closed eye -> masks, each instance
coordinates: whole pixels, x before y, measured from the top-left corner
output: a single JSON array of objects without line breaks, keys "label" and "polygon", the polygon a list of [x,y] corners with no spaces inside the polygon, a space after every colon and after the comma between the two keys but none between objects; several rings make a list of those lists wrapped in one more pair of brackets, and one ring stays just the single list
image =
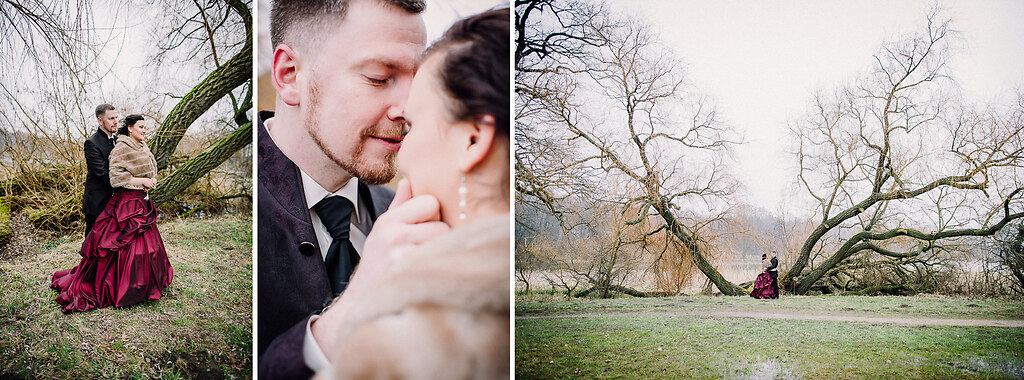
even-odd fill
[{"label": "closed eye", "polygon": [[389,78],[382,78],[370,76],[364,76],[371,85],[378,86],[382,86],[386,85],[389,81]]}]

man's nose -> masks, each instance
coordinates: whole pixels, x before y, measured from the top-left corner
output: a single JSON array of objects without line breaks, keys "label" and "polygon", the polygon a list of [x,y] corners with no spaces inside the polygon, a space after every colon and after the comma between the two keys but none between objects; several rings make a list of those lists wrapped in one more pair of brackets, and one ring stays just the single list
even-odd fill
[{"label": "man's nose", "polygon": [[388,107],[387,116],[390,120],[397,121],[404,121],[404,109],[409,94],[409,90],[411,86],[411,78],[407,80],[398,81],[390,95],[388,101]]}]

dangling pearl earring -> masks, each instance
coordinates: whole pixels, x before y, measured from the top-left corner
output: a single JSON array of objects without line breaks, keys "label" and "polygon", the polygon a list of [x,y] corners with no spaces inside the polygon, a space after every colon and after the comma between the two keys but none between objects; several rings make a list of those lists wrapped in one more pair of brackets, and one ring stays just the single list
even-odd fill
[{"label": "dangling pearl earring", "polygon": [[466,177],[463,173],[461,180],[461,184],[458,190],[458,194],[460,198],[459,205],[460,209],[459,220],[466,220],[466,215],[465,211],[467,203],[466,198],[467,193],[466,182]]}]

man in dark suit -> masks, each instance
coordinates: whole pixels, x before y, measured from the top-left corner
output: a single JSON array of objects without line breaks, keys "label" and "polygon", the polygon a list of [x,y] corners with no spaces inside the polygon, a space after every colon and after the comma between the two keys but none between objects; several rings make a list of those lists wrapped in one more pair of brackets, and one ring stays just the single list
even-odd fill
[{"label": "man in dark suit", "polygon": [[115,131],[117,130],[118,113],[111,104],[102,104],[96,107],[95,113],[99,126],[96,132],[84,142],[84,153],[86,161],[87,170],[83,196],[83,212],[86,224],[85,235],[88,236],[98,215],[102,212],[112,195],[112,189],[109,178],[109,155],[114,146],[116,139]]},{"label": "man in dark suit", "polygon": [[773,249],[770,254],[770,265],[766,268],[772,280],[772,285],[774,292],[774,298],[779,298],[778,273],[778,265],[777,252]]},{"label": "man in dark suit", "polygon": [[333,297],[344,291],[350,275],[361,258],[363,244],[378,215],[386,210],[395,193],[382,185],[391,180],[396,172],[394,161],[406,128],[402,112],[419,56],[425,47],[426,33],[420,14],[425,6],[422,0],[355,0],[331,2],[296,0],[277,0],[271,15],[271,37],[274,50],[271,78],[277,92],[276,111],[258,113],[258,151],[257,334],[260,378],[307,378],[327,360],[310,331],[316,315]]}]

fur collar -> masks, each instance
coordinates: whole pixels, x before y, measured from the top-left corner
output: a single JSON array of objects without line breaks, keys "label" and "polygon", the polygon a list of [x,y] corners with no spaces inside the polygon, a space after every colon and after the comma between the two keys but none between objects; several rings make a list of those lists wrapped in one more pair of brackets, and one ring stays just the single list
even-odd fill
[{"label": "fur collar", "polygon": [[352,307],[347,326],[357,326],[367,321],[387,314],[396,313],[407,307],[420,304],[428,304],[474,312],[508,312],[510,303],[510,229],[509,214],[503,214],[459,227],[422,245],[396,252],[396,263],[373,294]]}]

